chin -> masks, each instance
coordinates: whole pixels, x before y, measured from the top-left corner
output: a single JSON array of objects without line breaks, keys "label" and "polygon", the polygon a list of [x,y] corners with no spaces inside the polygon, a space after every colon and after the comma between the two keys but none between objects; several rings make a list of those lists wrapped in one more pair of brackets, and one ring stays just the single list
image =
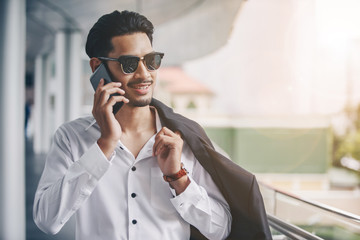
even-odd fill
[{"label": "chin", "polygon": [[135,107],[144,107],[150,105],[152,98],[153,97],[148,97],[150,98],[142,99],[132,100],[128,103],[131,105]]}]

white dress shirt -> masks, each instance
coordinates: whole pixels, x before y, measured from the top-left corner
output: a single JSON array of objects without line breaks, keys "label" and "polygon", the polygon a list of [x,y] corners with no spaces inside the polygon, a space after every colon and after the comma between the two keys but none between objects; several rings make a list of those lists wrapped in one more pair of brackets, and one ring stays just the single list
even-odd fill
[{"label": "white dress shirt", "polygon": [[[207,238],[217,240],[226,238],[230,232],[231,226],[231,216],[228,205],[210,176],[196,159],[188,145],[184,143],[181,159],[189,173],[189,177],[191,182],[184,192],[177,196],[174,191],[163,179],[163,175],[158,165],[156,157],[152,156],[152,152],[155,136],[151,137],[136,157],[119,141],[114,153],[109,161],[96,143],[100,135],[99,127],[92,116],[66,123],[59,128],[55,134],[51,149],[47,157],[45,167],[36,192],[33,211],[35,222],[43,232],[56,234],[73,214],[76,213],[76,240],[105,240],[150,239],[188,240],[190,236],[190,224],[194,226]],[[156,112],[156,126],[158,132],[162,126]]]}]

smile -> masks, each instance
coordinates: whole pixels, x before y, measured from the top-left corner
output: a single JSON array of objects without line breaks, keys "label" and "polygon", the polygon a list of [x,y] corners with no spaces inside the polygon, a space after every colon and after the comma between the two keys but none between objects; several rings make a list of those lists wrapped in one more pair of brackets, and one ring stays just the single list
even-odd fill
[{"label": "smile", "polygon": [[139,89],[146,89],[151,85],[148,85],[144,86],[135,86],[132,88]]},{"label": "smile", "polygon": [[135,92],[139,95],[146,95],[150,90],[150,86],[151,86],[153,82],[151,81],[147,81],[149,82],[144,82],[136,84],[131,84],[129,87],[133,89],[134,89]]}]

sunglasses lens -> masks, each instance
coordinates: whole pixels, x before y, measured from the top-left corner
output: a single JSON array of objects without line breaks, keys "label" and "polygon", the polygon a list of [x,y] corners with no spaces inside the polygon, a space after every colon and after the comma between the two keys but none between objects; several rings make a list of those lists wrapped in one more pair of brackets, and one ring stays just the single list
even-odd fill
[{"label": "sunglasses lens", "polygon": [[145,56],[145,62],[148,69],[149,70],[155,70],[159,68],[161,64],[161,60],[162,58],[160,54],[154,53],[155,54],[150,54]]},{"label": "sunglasses lens", "polygon": [[[136,70],[138,66],[140,59],[139,57],[133,56],[122,56],[124,57],[120,57],[118,61],[121,63],[122,71],[126,74],[134,73]],[[161,64],[161,60],[164,54],[160,53],[151,53],[144,56],[144,62],[148,70],[151,71],[155,70],[159,68]]]},{"label": "sunglasses lens", "polygon": [[123,59],[121,64],[123,69],[124,73],[134,73],[136,70],[138,66],[139,58],[133,57],[130,57]]}]

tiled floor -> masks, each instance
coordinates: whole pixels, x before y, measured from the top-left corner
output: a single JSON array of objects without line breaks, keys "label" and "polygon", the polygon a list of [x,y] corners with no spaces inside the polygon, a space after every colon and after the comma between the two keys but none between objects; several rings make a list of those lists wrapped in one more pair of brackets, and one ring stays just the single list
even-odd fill
[{"label": "tiled floor", "polygon": [[74,221],[72,220],[66,224],[62,230],[58,234],[54,235],[48,235],[39,230],[33,221],[33,217],[32,213],[34,196],[43,168],[45,161],[45,155],[35,155],[32,148],[32,141],[28,139],[26,141],[26,240],[71,240],[75,239],[74,234]]}]

